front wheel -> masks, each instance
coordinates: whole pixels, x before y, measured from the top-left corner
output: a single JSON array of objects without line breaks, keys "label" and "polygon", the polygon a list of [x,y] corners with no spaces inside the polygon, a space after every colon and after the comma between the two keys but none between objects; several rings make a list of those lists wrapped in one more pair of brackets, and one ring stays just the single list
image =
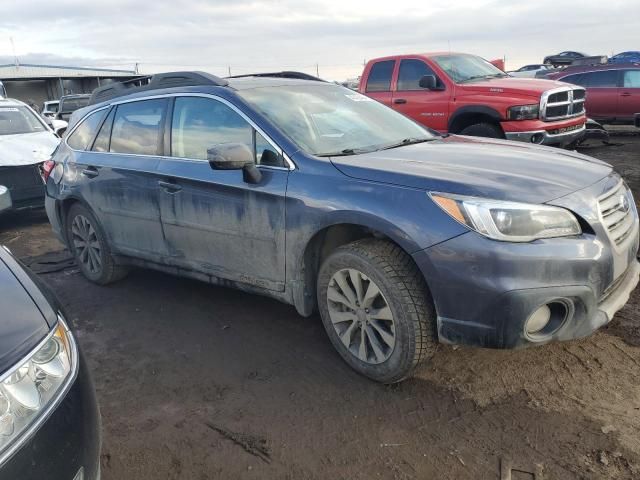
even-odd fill
[{"label": "front wheel", "polygon": [[504,139],[505,135],[500,127],[494,124],[490,123],[483,123],[485,122],[471,125],[467,127],[460,131],[460,135],[474,136],[481,137],[489,138]]},{"label": "front wheel", "polygon": [[372,379],[385,383],[398,382],[410,376],[419,364],[432,357],[436,349],[436,314],[425,281],[411,258],[392,242],[373,239],[365,239],[340,247],[327,257],[320,269],[317,285],[317,294],[320,313],[326,331],[333,345],[346,362],[355,370]]}]

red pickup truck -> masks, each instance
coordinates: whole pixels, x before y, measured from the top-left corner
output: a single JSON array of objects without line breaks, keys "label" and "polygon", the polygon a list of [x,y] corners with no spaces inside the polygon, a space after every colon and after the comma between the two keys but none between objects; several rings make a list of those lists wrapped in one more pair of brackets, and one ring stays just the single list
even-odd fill
[{"label": "red pickup truck", "polygon": [[585,88],[561,82],[539,79],[513,78],[487,61],[475,55],[448,52],[392,56],[374,59],[367,63],[359,84],[360,92],[392,108],[437,131],[468,135],[515,140],[548,145],[566,145],[584,136],[586,118],[584,105],[585,99]]}]

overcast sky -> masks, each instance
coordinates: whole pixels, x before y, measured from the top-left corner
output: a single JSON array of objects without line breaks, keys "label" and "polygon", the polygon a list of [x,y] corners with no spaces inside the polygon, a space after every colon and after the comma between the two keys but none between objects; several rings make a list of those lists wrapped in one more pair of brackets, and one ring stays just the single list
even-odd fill
[{"label": "overcast sky", "polygon": [[20,62],[128,68],[139,62],[142,73],[180,69],[202,69],[217,74],[233,74],[280,69],[295,69],[315,73],[317,64],[321,76],[335,81],[358,75],[365,59],[388,54],[443,50],[471,52],[489,59],[506,57],[508,69],[539,62],[545,55],[563,50],[575,50],[593,54],[609,54],[625,50],[640,50],[640,0],[459,0],[388,0],[383,2],[374,0],[217,0],[3,0],[0,9],[0,63],[13,63],[14,51]]}]

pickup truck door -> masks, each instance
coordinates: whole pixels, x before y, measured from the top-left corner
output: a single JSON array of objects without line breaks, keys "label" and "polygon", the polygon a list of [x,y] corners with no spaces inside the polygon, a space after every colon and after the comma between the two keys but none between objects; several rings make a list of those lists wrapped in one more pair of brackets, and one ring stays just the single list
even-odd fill
[{"label": "pickup truck door", "polygon": [[[399,112],[426,126],[444,133],[448,128],[450,98],[451,92],[446,89],[445,85],[432,68],[421,59],[413,59],[401,59],[397,74],[397,78],[392,93],[392,107]],[[419,81],[425,75],[435,75],[437,83],[437,90],[429,90],[419,86]]]},{"label": "pickup truck door", "polygon": [[368,71],[364,73],[366,82],[362,93],[390,107],[392,106],[392,100],[391,85],[396,62],[395,60],[385,60],[374,63]]},{"label": "pickup truck door", "polygon": [[633,120],[635,114],[640,113],[640,69],[635,69],[633,70],[627,70],[623,71],[623,81],[618,102],[618,110],[619,112],[618,119],[627,120]]},{"label": "pickup truck door", "polygon": [[[160,160],[157,179],[163,229],[169,252],[169,263],[191,270],[276,291],[284,290],[285,272],[285,197],[289,171],[278,148],[274,146],[234,107],[224,100],[197,96],[176,97],[170,124],[171,131],[169,154]],[[215,170],[207,160],[207,149],[222,143],[244,143],[254,151],[256,164],[263,177],[258,183],[249,183],[243,179],[243,170]]]}]

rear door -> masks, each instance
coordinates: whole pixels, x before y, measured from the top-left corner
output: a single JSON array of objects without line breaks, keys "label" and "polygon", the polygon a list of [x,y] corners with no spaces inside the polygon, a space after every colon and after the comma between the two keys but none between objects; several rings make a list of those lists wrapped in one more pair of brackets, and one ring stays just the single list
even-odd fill
[{"label": "rear door", "polygon": [[383,60],[377,62],[372,65],[367,75],[363,93],[372,98],[388,106],[392,106],[392,98],[391,85],[396,63],[396,60]]},{"label": "rear door", "polygon": [[[450,91],[446,89],[445,85],[432,68],[419,58],[407,58],[400,61],[395,89],[392,93],[392,103],[394,109],[422,124],[445,133],[448,127]],[[432,75],[436,77],[437,90],[428,90],[419,86],[419,81],[425,75]]]},{"label": "rear door", "polygon": [[[172,116],[169,154],[162,159],[158,169],[157,188],[159,193],[164,234],[170,251],[170,262],[190,270],[278,291],[284,290],[285,271],[285,196],[289,170],[285,165],[282,153],[263,135],[238,110],[225,100],[199,96],[175,97]],[[243,143],[253,150],[256,163],[262,174],[262,180],[257,183],[244,182],[242,170],[217,170],[212,168],[207,159],[207,150],[221,143]]]},{"label": "rear door", "polygon": [[623,75],[622,88],[620,89],[619,104],[619,118],[626,121],[634,119],[635,114],[640,113],[640,69],[623,70]]},{"label": "rear door", "polygon": [[587,72],[568,76],[561,79],[563,81],[583,86],[587,89],[587,96],[585,106],[587,116],[598,120],[611,120],[615,119],[618,113],[619,87],[619,71],[615,70],[603,70],[601,71]]}]

